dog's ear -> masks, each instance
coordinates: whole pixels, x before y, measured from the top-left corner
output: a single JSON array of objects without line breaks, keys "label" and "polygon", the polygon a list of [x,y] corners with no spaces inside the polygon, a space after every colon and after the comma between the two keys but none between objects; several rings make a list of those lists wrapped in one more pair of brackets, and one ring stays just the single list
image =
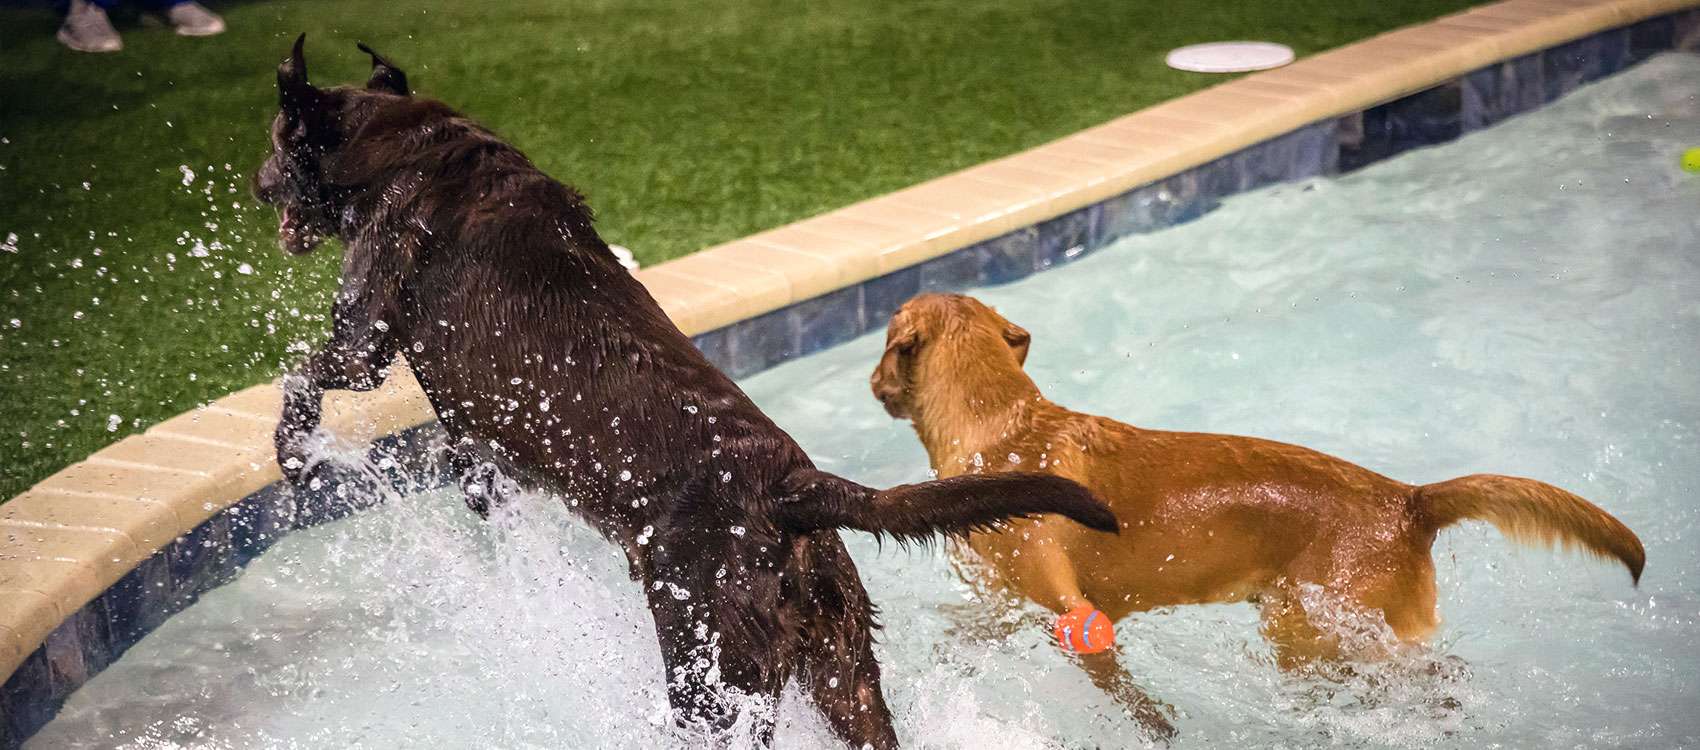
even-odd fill
[{"label": "dog's ear", "polygon": [[295,119],[314,109],[319,105],[323,93],[309,83],[304,55],[304,45],[305,33],[302,33],[294,43],[290,57],[282,62],[277,69],[277,81],[281,107],[286,116]]},{"label": "dog's ear", "polygon": [[365,87],[370,90],[383,91],[401,96],[410,96],[406,73],[362,42],[357,42],[358,48],[370,56],[372,65],[371,73]]},{"label": "dog's ear", "polygon": [[1013,351],[1019,364],[1024,365],[1029,350],[1031,339],[1029,332],[1017,325],[1007,322],[1002,334],[1004,339]]},{"label": "dog's ear", "polygon": [[881,402],[894,418],[904,417],[902,397],[908,386],[904,379],[901,359],[912,354],[919,343],[919,334],[913,326],[894,320],[888,335],[887,345],[878,364],[870,378],[870,384],[875,398]]}]

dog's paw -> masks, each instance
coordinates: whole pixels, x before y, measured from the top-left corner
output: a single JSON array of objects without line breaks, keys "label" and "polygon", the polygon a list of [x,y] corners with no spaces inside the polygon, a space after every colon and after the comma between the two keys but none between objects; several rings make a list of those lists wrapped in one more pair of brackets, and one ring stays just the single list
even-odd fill
[{"label": "dog's paw", "polygon": [[274,444],[276,451],[276,460],[285,479],[294,485],[300,485],[308,475],[316,462],[311,460],[309,448],[312,435],[310,431],[291,430],[285,424],[280,424],[274,436]]},{"label": "dog's paw", "polygon": [[504,504],[520,490],[518,484],[504,474],[494,462],[482,461],[468,466],[462,470],[460,481],[464,500],[467,507],[482,518],[487,518],[493,509]]},{"label": "dog's paw", "polygon": [[1163,745],[1169,744],[1179,733],[1173,722],[1175,710],[1166,704],[1153,701],[1149,704],[1136,707],[1127,707],[1134,719],[1139,722],[1151,739]]}]

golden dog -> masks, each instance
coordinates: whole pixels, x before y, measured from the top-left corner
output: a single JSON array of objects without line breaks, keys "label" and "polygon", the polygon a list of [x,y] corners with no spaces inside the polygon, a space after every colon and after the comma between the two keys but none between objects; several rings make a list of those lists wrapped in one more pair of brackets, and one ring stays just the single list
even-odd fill
[{"label": "golden dog", "polygon": [[[1028,333],[970,296],[929,294],[909,300],[890,321],[885,351],[871,378],[873,393],[893,417],[910,419],[939,476],[1014,471],[1051,473],[1078,481],[1111,506],[1123,527],[1115,536],[1049,517],[1013,522],[1003,531],[973,533],[967,541],[997,585],[1060,613],[1099,609],[1111,621],[1154,608],[1196,603],[1252,601],[1260,608],[1264,632],[1283,667],[1344,655],[1339,639],[1308,617],[1300,592],[1315,587],[1349,605],[1380,613],[1400,641],[1421,642],[1438,626],[1431,546],[1440,530],[1465,519],[1489,521],[1510,538],[1527,543],[1568,544],[1623,563],[1637,582],[1644,566],[1644,547],[1631,530],[1588,500],[1533,479],[1477,474],[1421,486],[1406,484],[1312,449],[1249,437],[1147,430],[1063,408],[1047,400],[1022,369],[1030,340]],[[1137,707],[1148,700],[1117,683],[1125,677],[1109,651],[1082,660],[1095,681]],[[1164,724],[1145,709],[1143,717],[1162,730]]]}]

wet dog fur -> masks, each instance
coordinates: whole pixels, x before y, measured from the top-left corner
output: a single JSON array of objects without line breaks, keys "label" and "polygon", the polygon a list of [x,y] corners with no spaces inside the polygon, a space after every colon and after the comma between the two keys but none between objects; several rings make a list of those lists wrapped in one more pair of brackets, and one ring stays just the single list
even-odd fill
[{"label": "wet dog fur", "polygon": [[293,482],[310,472],[307,437],[318,425],[324,391],[374,389],[398,352],[403,352],[450,439],[451,463],[460,474],[468,505],[482,515],[499,500],[501,472],[566,498],[574,511],[623,549],[648,599],[667,672],[669,699],[681,724],[722,729],[734,723],[733,693],[773,699],[795,677],[838,735],[853,746],[897,746],[872,650],[876,614],[836,529],[851,528],[908,540],[991,527],[1007,519],[1057,512],[1097,529],[1116,529],[1110,512],[1073,481],[1035,474],[960,478],[875,490],[824,472],[691,344],[599,239],[582,196],[538,170],[519,151],[441,102],[411,95],[405,73],[375,52],[367,84],[318,89],[308,82],[301,39],[278,72],[280,111],[272,125],[273,152],[256,176],[256,195],[280,210],[280,240],[290,254],[310,253],[325,237],[339,239],[346,248],[330,339],[284,380],[285,402],[275,438],[279,463]]},{"label": "wet dog fur", "polygon": [[[1331,633],[1311,621],[1300,595],[1310,585],[1383,617],[1397,639],[1421,642],[1437,628],[1435,575],[1430,548],[1440,530],[1463,520],[1486,520],[1515,541],[1570,545],[1625,565],[1637,582],[1646,559],[1642,544],[1628,527],[1585,499],[1538,480],[1479,474],[1421,486],[1406,484],[1311,449],[1250,437],[1148,430],[1064,408],[1046,399],[1022,369],[1031,341],[1029,333],[970,296],[929,293],[909,300],[891,319],[882,356],[871,377],[872,392],[894,418],[909,419],[941,478],[1037,470],[1077,480],[1112,506],[1123,528],[1119,536],[1038,519],[1019,521],[1002,530],[970,534],[967,543],[996,584],[1059,613],[1089,603],[1118,621],[1135,612],[1191,603],[1254,601],[1261,610],[1264,632],[1285,667],[1343,655]],[[1083,661],[1095,682],[1152,716],[1110,652]]]}]

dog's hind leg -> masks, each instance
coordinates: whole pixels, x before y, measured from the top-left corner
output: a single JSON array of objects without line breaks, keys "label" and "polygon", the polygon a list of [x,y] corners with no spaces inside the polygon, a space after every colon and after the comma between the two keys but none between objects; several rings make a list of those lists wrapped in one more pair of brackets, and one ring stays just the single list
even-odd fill
[{"label": "dog's hind leg", "polygon": [[777,578],[770,577],[775,586],[739,586],[740,571],[755,564],[739,557],[737,546],[703,538],[702,525],[683,521],[674,533],[653,537],[649,546],[655,550],[644,586],[665,666],[669,701],[679,725],[689,733],[707,732],[713,746],[735,741],[730,732],[747,726],[758,747],[769,746],[780,691],[789,676],[793,654],[777,619]]},{"label": "dog's hind leg", "polygon": [[1261,632],[1270,642],[1274,650],[1277,664],[1283,670],[1303,669],[1320,661],[1337,660],[1342,656],[1338,637],[1325,631],[1314,623],[1296,591],[1284,586],[1265,591],[1258,597],[1260,614],[1262,619]]},{"label": "dog's hind leg", "polygon": [[806,589],[809,594],[802,603],[805,620],[800,647],[800,679],[836,735],[852,747],[885,750],[898,747],[891,714],[882,694],[879,665],[871,650],[874,627],[873,606],[855,574],[854,563],[837,539],[810,540],[816,559],[811,567],[817,571],[845,571],[849,576],[823,576]]},{"label": "dog's hind leg", "polygon": [[880,682],[880,668],[871,650],[871,636],[865,629],[858,633],[841,633],[841,637],[825,643],[815,642],[809,644],[804,666],[808,691],[836,735],[852,747],[891,750],[899,747],[893,726],[891,714],[885,702]]}]

